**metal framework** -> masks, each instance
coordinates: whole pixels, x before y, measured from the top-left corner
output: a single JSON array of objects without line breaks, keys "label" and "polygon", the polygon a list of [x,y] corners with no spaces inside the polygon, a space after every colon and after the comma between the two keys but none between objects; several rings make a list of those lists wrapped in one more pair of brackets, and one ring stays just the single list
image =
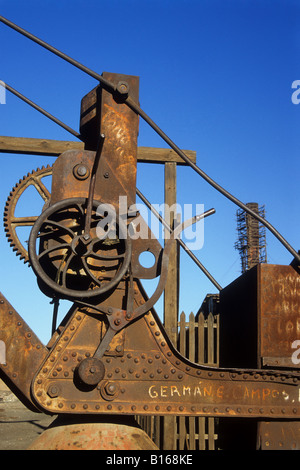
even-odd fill
[{"label": "metal framework", "polygon": [[[73,306],[58,326],[53,320],[53,333],[48,344],[44,346],[6,298],[0,293],[0,340],[5,345],[6,363],[0,365],[0,375],[28,407],[36,411],[58,415],[56,425],[45,432],[32,448],[70,448],[72,436],[83,440],[87,449],[93,443],[100,448],[114,449],[124,444],[125,438],[130,449],[139,448],[138,439],[147,449],[155,447],[141,434],[137,440],[137,432],[129,422],[125,430],[117,420],[134,416],[165,416],[165,435],[174,425],[174,417],[208,417],[240,424],[240,418],[250,418],[258,424],[257,443],[265,435],[270,420],[273,435],[295,430],[297,447],[300,443],[299,364],[294,362],[291,349],[300,336],[299,324],[299,274],[300,256],[256,208],[242,203],[203,172],[186,152],[179,149],[139,106],[139,77],[110,73],[99,75],[1,16],[0,21],[62,58],[97,80],[98,84],[81,101],[80,132],[76,132],[9,86],[11,92],[78,138],[84,146],[67,147],[61,154],[56,145],[52,155],[57,157],[52,167],[38,170],[20,180],[9,195],[5,209],[4,224],[8,240],[21,258],[30,265],[36,275],[38,288],[57,305],[60,299],[69,299]],[[263,269],[261,264],[223,290],[201,263],[180,240],[180,233],[187,226],[215,213],[213,208],[175,226],[162,219],[136,186],[136,177],[138,156],[137,137],[140,116],[162,137],[179,158],[250,217],[270,230],[295,258],[290,266],[274,266]],[[165,308],[177,315],[176,280],[176,244],[184,249],[220,292],[217,303],[220,313],[221,333],[226,339],[220,338],[220,367],[212,364],[196,364],[178,352],[173,334],[174,318],[162,325],[154,307],[161,295],[168,290],[169,296]],[[41,215],[17,218],[14,211],[21,194],[33,183],[45,203]],[[140,197],[170,233],[163,248],[135,208],[136,196]],[[176,160],[165,164],[165,187],[171,187],[165,196],[169,203],[174,202],[176,191]],[[28,247],[22,246],[16,232],[18,226],[30,226]],[[142,287],[142,279],[157,279],[157,287],[149,298]],[[155,260],[152,267],[144,267],[140,261],[140,254],[151,251]],[[253,224],[247,218],[248,238],[260,239],[260,228],[253,234]],[[47,190],[42,181],[45,174],[53,176],[51,191]],[[37,154],[43,154],[40,143],[27,141],[23,153],[38,143]],[[109,436],[94,442],[95,427],[98,435]],[[9,152],[7,138],[1,138],[5,145],[2,151]],[[288,437],[285,444],[292,447],[295,443]],[[126,197],[126,205],[120,205],[120,196]],[[19,139],[11,147],[21,146]],[[251,263],[258,261],[251,255]],[[49,145],[44,152],[49,156]]]},{"label": "metal framework", "polygon": [[[235,247],[239,252],[241,260],[241,272],[243,273],[260,263],[267,263],[266,238],[266,228],[256,219],[255,219],[243,210],[239,209],[236,214],[238,238]],[[246,205],[254,212],[260,215],[261,218],[265,218],[265,206],[260,206],[256,203],[247,203]]]}]

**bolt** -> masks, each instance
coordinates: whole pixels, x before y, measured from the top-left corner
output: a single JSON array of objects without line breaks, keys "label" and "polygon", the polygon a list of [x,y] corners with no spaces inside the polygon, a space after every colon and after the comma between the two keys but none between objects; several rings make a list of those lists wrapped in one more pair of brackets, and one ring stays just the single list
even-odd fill
[{"label": "bolt", "polygon": [[115,394],[117,390],[117,388],[116,384],[115,384],[111,382],[110,381],[107,385],[106,383],[105,389],[106,393],[111,396]]},{"label": "bolt", "polygon": [[54,398],[58,397],[59,393],[59,387],[55,385],[50,385],[48,389],[47,394],[52,398]]},{"label": "bolt", "polygon": [[89,171],[87,167],[86,166],[82,164],[77,164],[73,169],[73,173],[76,178],[82,180],[86,179],[89,175]]},{"label": "bolt", "polygon": [[120,319],[116,319],[114,322],[114,323],[117,327],[121,322],[121,320]]},{"label": "bolt", "polygon": [[90,373],[94,374],[96,372],[96,368],[95,367],[91,367],[90,369]]},{"label": "bolt", "polygon": [[104,174],[104,178],[107,178],[105,179],[109,178],[109,172],[105,172]]},{"label": "bolt", "polygon": [[129,92],[129,88],[128,83],[120,81],[117,85],[117,90],[120,95],[122,95],[123,98],[127,97]]}]

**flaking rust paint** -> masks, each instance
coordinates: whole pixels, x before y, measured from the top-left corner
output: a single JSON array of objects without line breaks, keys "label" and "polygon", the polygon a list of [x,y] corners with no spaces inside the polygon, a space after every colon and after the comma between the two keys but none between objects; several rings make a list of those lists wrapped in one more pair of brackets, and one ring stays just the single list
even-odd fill
[{"label": "flaking rust paint", "polygon": [[[300,278],[297,272],[291,266],[261,265],[258,280],[259,296],[258,300],[259,306],[260,353],[261,357],[270,358],[272,357],[291,361],[293,350],[291,346],[294,341],[300,339]],[[293,367],[293,363],[289,364]]]},{"label": "flaking rust paint", "polygon": [[156,450],[157,447],[144,431],[139,428],[134,426],[115,423],[88,423],[84,424],[74,424],[51,427],[42,433],[32,445],[27,450],[122,450]]}]

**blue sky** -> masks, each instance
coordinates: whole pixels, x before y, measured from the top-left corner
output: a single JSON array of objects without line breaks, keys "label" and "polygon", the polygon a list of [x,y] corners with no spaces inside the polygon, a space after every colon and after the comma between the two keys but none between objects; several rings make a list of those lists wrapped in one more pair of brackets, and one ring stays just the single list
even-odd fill
[{"label": "blue sky", "polygon": [[[244,203],[255,201],[265,205],[267,218],[295,249],[299,250],[299,152],[300,106],[291,102],[293,80],[300,80],[300,32],[299,28],[300,12],[299,2],[287,0],[224,0],[102,1],[56,0],[39,2],[32,0],[26,1],[0,1],[1,14],[99,73],[106,71],[140,76],[140,105],[146,112],[180,148],[197,151],[197,165]],[[0,23],[0,42],[1,46],[0,79],[17,89],[73,128],[78,130],[81,98],[96,85],[97,81]],[[240,275],[240,258],[234,247],[237,238],[235,217],[236,207],[213,189],[189,168],[178,167],[178,203],[183,204],[204,204],[205,209],[215,208],[217,213],[205,221],[204,246],[194,253],[223,287]],[[1,291],[44,342],[50,335],[52,307],[37,288],[35,276],[12,252],[2,229],[0,236],[1,262],[0,275]],[[75,138],[13,96],[7,93],[6,104],[0,104],[0,135],[70,140]],[[206,294],[217,291],[182,251],[181,260],[180,310],[197,312]],[[0,203],[3,208],[13,186],[27,173],[43,165],[54,163],[52,158],[1,154],[0,159],[1,170]],[[163,166],[138,164],[138,186],[152,203],[163,203]],[[274,264],[290,264],[292,257],[271,234],[267,232],[267,262]],[[166,147],[165,143],[141,120],[138,146]]]}]

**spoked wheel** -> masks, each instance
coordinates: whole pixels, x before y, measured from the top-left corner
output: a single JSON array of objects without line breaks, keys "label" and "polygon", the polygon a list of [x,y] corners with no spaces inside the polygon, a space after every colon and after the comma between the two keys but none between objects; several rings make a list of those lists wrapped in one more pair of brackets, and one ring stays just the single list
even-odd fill
[{"label": "spoked wheel", "polygon": [[[90,230],[88,235],[84,231],[87,200],[83,198],[71,198],[54,204],[44,211],[37,220],[34,225],[29,238],[28,251],[31,265],[37,277],[59,296],[66,298],[89,298],[101,295],[116,286],[127,272],[131,258],[131,242],[127,234],[127,226],[120,220],[116,221],[115,213],[107,206],[105,212],[102,216],[98,210],[100,203],[94,200],[92,207]],[[106,220],[111,221],[105,225]]]}]

